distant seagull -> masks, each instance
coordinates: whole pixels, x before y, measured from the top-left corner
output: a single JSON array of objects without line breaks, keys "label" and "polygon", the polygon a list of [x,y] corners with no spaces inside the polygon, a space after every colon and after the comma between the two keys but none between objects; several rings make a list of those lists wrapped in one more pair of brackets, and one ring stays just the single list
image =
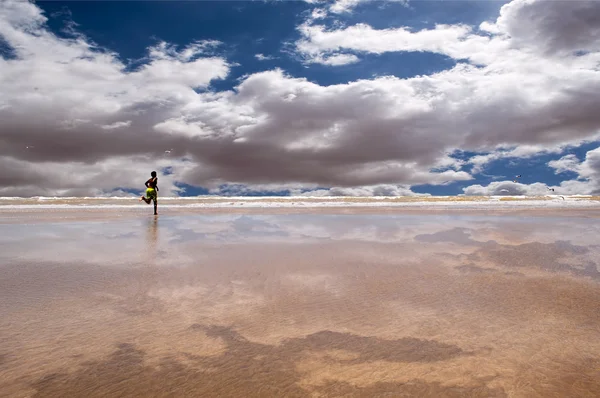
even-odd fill
[{"label": "distant seagull", "polygon": [[172,149],[168,150],[165,150],[165,153],[169,154],[174,150]]},{"label": "distant seagull", "polygon": [[34,146],[27,146],[24,148],[29,149],[34,148]]},{"label": "distant seagull", "polygon": [[521,178],[522,176],[521,175],[517,175],[516,178]]},{"label": "distant seagull", "polygon": [[555,190],[556,189],[547,187],[547,189],[554,192]]}]

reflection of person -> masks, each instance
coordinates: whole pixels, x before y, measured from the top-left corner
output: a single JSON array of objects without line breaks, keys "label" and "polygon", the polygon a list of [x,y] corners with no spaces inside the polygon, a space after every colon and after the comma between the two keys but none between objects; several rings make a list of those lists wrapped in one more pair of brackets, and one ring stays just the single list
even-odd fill
[{"label": "reflection of person", "polygon": [[148,252],[151,250],[155,251],[157,246],[158,240],[158,219],[154,216],[149,223],[147,230],[148,231],[147,240],[147,246],[145,251]]},{"label": "reflection of person", "polygon": [[146,192],[146,196],[141,196],[140,201],[142,200],[148,204],[153,200],[154,206],[154,215],[157,215],[157,193],[159,190],[157,184],[157,180],[158,180],[156,171],[151,171],[151,178],[145,182],[146,188],[147,186]]}]

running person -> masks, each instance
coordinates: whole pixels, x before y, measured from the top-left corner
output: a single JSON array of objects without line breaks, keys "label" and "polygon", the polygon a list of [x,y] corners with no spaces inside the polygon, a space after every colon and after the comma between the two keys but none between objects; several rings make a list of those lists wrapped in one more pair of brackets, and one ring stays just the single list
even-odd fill
[{"label": "running person", "polygon": [[158,180],[156,171],[151,171],[151,178],[145,182],[145,186],[147,187],[146,192],[146,196],[142,196],[139,201],[143,201],[149,204],[153,201],[154,203],[154,215],[157,215],[157,193],[159,189],[157,185],[157,180]]}]

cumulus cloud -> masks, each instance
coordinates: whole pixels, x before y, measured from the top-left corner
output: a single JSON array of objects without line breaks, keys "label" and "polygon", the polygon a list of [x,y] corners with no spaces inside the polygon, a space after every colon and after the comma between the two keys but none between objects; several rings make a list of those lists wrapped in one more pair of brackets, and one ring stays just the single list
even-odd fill
[{"label": "cumulus cloud", "polygon": [[[414,32],[407,28],[380,31],[364,25],[334,30],[304,24],[299,31],[307,33],[298,45],[304,53],[334,65],[356,61],[360,52],[411,51],[433,51],[476,64],[462,63],[447,71],[404,79],[388,76],[325,86],[274,69],[245,76],[233,91],[204,90],[215,80],[227,78],[231,65],[217,53],[222,43],[206,40],[180,47],[161,42],[149,48],[143,64],[133,70],[121,62],[116,54],[98,47],[78,33],[69,38],[57,37],[48,30],[43,12],[33,2],[7,1],[0,10],[0,35],[15,56],[0,59],[0,157],[9,171],[0,182],[0,194],[40,192],[47,194],[119,192],[141,183],[148,171],[171,166],[174,173],[164,177],[166,191],[178,194],[175,180],[221,192],[223,186],[237,186],[306,189],[329,187],[326,192],[361,192],[365,194],[409,194],[409,185],[440,184],[473,179],[462,167],[470,162],[451,158],[455,150],[499,152],[523,156],[592,137],[600,127],[600,73],[596,67],[599,57],[592,42],[586,39],[568,41],[588,52],[573,55],[559,50],[551,54],[564,54],[549,64],[546,52],[532,51],[532,39],[514,41],[505,22],[522,14],[505,11],[488,28],[498,33],[483,35],[469,27],[441,25],[429,30]],[[595,154],[589,153],[579,172],[591,184],[596,172]],[[542,23],[531,24],[531,28],[544,31]],[[171,157],[164,158],[164,150],[173,149]],[[555,2],[545,2],[547,8],[558,7]],[[125,170],[142,170],[140,175]],[[484,164],[481,159],[469,163]]]},{"label": "cumulus cloud", "polygon": [[464,163],[473,165],[471,172],[473,174],[477,174],[482,173],[486,165],[494,161],[504,159],[526,159],[541,155],[554,154],[559,154],[572,147],[581,145],[586,141],[574,141],[568,144],[548,145],[520,145],[516,147],[508,148],[500,147],[493,151],[482,155],[474,155]]},{"label": "cumulus cloud", "polygon": [[554,169],[556,174],[567,172],[578,172],[580,167],[580,161],[575,155],[571,154],[562,157],[559,159],[548,162],[548,166]]},{"label": "cumulus cloud", "polygon": [[577,52],[600,52],[600,3],[596,0],[554,1],[550,7],[546,1],[516,0],[503,6],[495,25],[488,25],[488,30],[492,32],[503,32],[510,37],[513,44],[519,47],[526,47],[534,51],[538,51],[547,55],[571,55]]},{"label": "cumulus cloud", "polygon": [[[12,51],[13,58],[0,58],[0,143],[0,158],[7,169],[0,185],[0,194],[74,194],[91,195],[141,184],[135,173],[122,173],[121,169],[147,169],[143,176],[161,164],[152,156],[164,153],[164,148],[178,143],[152,131],[155,124],[175,114],[195,95],[194,88],[207,87],[212,80],[226,77],[229,69],[226,61],[218,57],[203,57],[204,53],[218,45],[215,41],[195,42],[179,50],[165,43],[159,43],[148,50],[148,62],[136,70],[128,71],[115,54],[96,47],[81,35],[70,38],[58,38],[45,27],[47,19],[38,7],[29,2],[5,1],[0,9],[0,36]],[[178,192],[170,183],[165,183],[164,192]],[[127,178],[113,178],[120,175]]]},{"label": "cumulus cloud", "polygon": [[[316,57],[324,53],[348,50],[379,54],[386,52],[427,51],[446,55],[457,60],[466,59],[475,64],[484,65],[499,63],[506,67],[506,61],[515,57],[521,63],[530,56],[557,55],[567,57],[584,58],[577,61],[588,66],[594,65],[598,60],[598,55],[589,57],[590,53],[598,53],[600,49],[599,41],[600,35],[600,2],[595,0],[555,1],[551,4],[542,0],[514,0],[502,7],[498,19],[493,22],[485,21],[479,25],[479,32],[471,26],[459,25],[437,25],[432,29],[425,29],[414,31],[408,27],[401,27],[385,29],[375,29],[363,23],[337,29],[328,29],[323,25],[314,25],[315,19],[311,18],[297,29],[303,37],[296,43],[297,51],[309,57]],[[350,4],[358,0],[346,0]]]},{"label": "cumulus cloud", "polygon": [[[365,24],[330,29],[309,21],[298,28],[302,37],[296,44],[298,51],[310,60],[317,62],[345,51],[357,53],[372,53],[422,51],[444,54],[461,62],[454,69],[423,78],[418,77],[404,80],[415,84],[415,94],[408,96],[414,101],[421,97],[417,93],[429,96],[432,121],[448,115],[448,135],[455,125],[463,131],[459,148],[476,150],[487,147],[492,153],[477,156],[469,162],[475,166],[472,172],[480,172],[485,164],[493,160],[509,157],[529,157],[543,153],[557,153],[566,145],[597,136],[600,120],[593,111],[600,103],[600,97],[591,92],[600,88],[600,74],[597,67],[600,55],[593,39],[596,28],[592,22],[600,3],[595,1],[553,2],[516,0],[503,7],[497,21],[483,23],[480,28],[488,31],[484,35],[472,27],[463,25],[438,25],[433,28],[416,31],[406,27],[383,29],[375,29]],[[565,30],[569,41],[561,41],[562,32],[551,22],[561,14],[567,15],[566,22],[557,25]],[[541,45],[557,49],[552,54],[563,54],[560,58],[547,58],[548,51],[538,51]],[[528,16],[536,9],[543,9],[542,15],[530,21]],[[528,37],[524,32],[532,32]]]},{"label": "cumulus cloud", "polygon": [[[472,185],[463,189],[464,195],[525,195],[532,196],[550,194],[589,194],[596,195],[600,194],[600,147],[593,150],[588,151],[583,161],[579,160],[575,155],[571,154],[564,156],[559,159],[548,162],[548,166],[554,169],[556,174],[567,172],[573,172],[578,174],[576,179],[563,181],[558,185],[548,186],[542,183],[524,184],[511,181],[495,181],[486,186],[478,185]],[[553,188],[555,191],[548,191],[548,188]]]},{"label": "cumulus cloud", "polygon": [[583,161],[579,160],[575,155],[571,154],[561,157],[560,159],[548,162],[548,166],[555,169],[555,173],[573,172],[578,174],[578,179],[585,180],[590,180],[596,182],[600,188],[600,147],[587,152]]},{"label": "cumulus cloud", "polygon": [[[113,157],[96,163],[48,161],[31,163],[23,160],[18,160],[11,157],[0,156],[0,196],[119,196],[130,195],[124,190],[134,183],[140,192],[144,182],[150,177],[150,171],[154,170],[159,171],[168,168],[175,173],[179,172],[191,166],[190,162],[182,160],[176,161],[166,158],[149,160],[146,156],[124,157]],[[181,189],[175,184],[175,174],[160,174],[159,181],[160,192],[165,196],[175,196],[181,193]]]},{"label": "cumulus cloud", "polygon": [[[5,15],[2,33],[19,52],[17,59],[3,59],[2,91],[9,94],[2,99],[7,106],[2,110],[3,155],[30,162],[99,163],[111,158],[124,159],[128,156],[144,156],[148,162],[168,148],[192,160],[194,167],[177,172],[181,181],[214,189],[224,184],[260,184],[292,182],[325,186],[356,186],[387,183],[408,184],[428,183],[439,184],[472,178],[466,173],[454,169],[438,173],[429,170],[436,161],[439,149],[423,143],[408,148],[395,136],[396,124],[403,120],[390,112],[389,106],[395,101],[385,79],[373,82],[365,81],[327,87],[285,75],[281,70],[258,73],[244,79],[235,92],[196,92],[192,88],[207,86],[211,80],[227,76],[227,63],[222,58],[202,56],[206,46],[196,43],[179,51],[171,45],[160,43],[149,50],[149,63],[133,71],[126,71],[113,54],[94,50],[81,38],[75,41],[57,38],[45,29],[40,10],[31,3],[10,3],[14,9],[30,16],[27,31],[19,31],[21,25]],[[399,104],[395,109],[418,112],[420,105]],[[42,61],[53,78],[44,80],[33,71],[43,70]],[[22,151],[24,147],[33,143],[34,150]],[[59,52],[68,53],[69,57],[55,57]],[[367,116],[363,111],[365,104],[371,108]],[[405,136],[419,137],[407,130]],[[70,90],[58,90],[61,85]]]},{"label": "cumulus cloud", "polygon": [[478,185],[472,185],[463,189],[464,194],[470,196],[499,196],[504,195],[515,196],[519,195],[534,196],[539,196],[548,194],[548,185],[541,183],[525,184],[517,183],[510,181],[495,181],[486,186]]},{"label": "cumulus cloud", "polygon": [[334,187],[327,189],[319,189],[307,191],[292,191],[290,194],[300,196],[337,196],[354,197],[377,196],[391,197],[400,196],[431,196],[428,194],[420,194],[412,191],[409,186],[402,186],[387,184],[380,184],[380,185],[356,187]]},{"label": "cumulus cloud", "polygon": [[374,29],[369,25],[362,23],[339,29],[328,29],[323,25],[314,25],[309,22],[298,27],[303,38],[296,42],[296,48],[302,55],[315,58],[324,54],[346,50],[350,50],[378,54],[387,52],[412,51],[424,51],[440,53],[461,59],[474,44],[478,44],[482,48],[491,44],[488,38],[471,35],[471,28],[463,25],[439,25],[432,29],[424,29],[420,31],[414,32],[407,28]]},{"label": "cumulus cloud", "polygon": [[549,166],[555,169],[557,173],[568,171],[576,172],[578,175],[577,179],[565,181],[561,182],[561,191],[571,194],[587,194],[600,195],[600,147],[587,152],[583,162],[574,156],[568,155],[554,162],[549,162]]},{"label": "cumulus cloud", "polygon": [[596,180],[600,183],[600,147],[595,149],[587,152],[585,159],[581,164],[579,168],[579,173],[581,177]]},{"label": "cumulus cloud", "polygon": [[208,194],[223,196],[263,196],[269,194],[288,194],[292,196],[314,197],[331,196],[359,197],[370,196],[384,196],[388,197],[405,196],[431,196],[428,194],[416,193],[411,190],[409,186],[403,185],[383,184],[367,186],[319,188],[318,186],[311,184],[223,184],[223,185],[210,189]]}]

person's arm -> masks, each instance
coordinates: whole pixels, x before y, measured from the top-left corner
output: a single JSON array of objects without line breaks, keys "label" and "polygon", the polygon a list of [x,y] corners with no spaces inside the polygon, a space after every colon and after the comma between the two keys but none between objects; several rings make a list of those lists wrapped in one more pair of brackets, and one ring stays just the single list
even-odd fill
[{"label": "person's arm", "polygon": [[147,180],[145,183],[145,185],[148,189],[149,185],[149,184],[152,179]]},{"label": "person's arm", "polygon": [[155,180],[155,185],[157,193],[159,191],[158,184],[158,177],[156,177]]}]

